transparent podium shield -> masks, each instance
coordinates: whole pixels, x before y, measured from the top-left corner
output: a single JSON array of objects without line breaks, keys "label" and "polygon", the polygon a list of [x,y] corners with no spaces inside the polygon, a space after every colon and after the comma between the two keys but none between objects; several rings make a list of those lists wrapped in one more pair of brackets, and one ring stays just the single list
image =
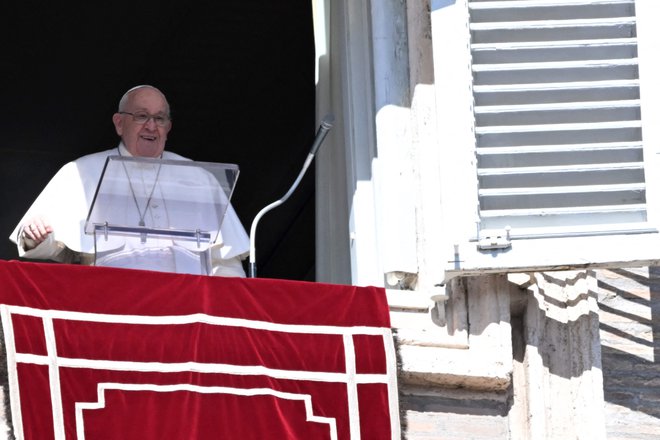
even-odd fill
[{"label": "transparent podium shield", "polygon": [[107,158],[85,225],[85,233],[94,236],[96,265],[144,269],[171,272],[208,274],[210,270],[209,247],[215,243],[239,173],[238,166],[233,164],[111,156]]}]

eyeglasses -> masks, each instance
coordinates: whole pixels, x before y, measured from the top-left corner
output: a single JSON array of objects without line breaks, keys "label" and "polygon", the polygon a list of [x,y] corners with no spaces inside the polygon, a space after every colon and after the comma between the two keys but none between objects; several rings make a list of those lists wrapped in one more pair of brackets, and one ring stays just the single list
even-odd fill
[{"label": "eyeglasses", "polygon": [[119,114],[127,114],[132,116],[133,121],[139,124],[143,124],[147,123],[152,118],[157,125],[162,127],[166,125],[170,120],[169,116],[162,115],[151,115],[145,112],[133,112],[135,113],[130,112],[120,111]]}]

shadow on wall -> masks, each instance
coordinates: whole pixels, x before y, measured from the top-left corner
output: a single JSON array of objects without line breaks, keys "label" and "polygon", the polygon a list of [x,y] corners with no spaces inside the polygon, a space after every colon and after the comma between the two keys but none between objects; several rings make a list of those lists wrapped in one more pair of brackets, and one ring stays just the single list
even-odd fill
[{"label": "shadow on wall", "polygon": [[[537,274],[538,296],[530,297],[530,302],[526,310],[527,316],[526,343],[536,347],[542,358],[543,364],[551,376],[567,379],[581,378],[585,372],[601,368],[598,352],[593,349],[593,341],[598,341],[598,317],[595,291],[591,291],[589,281],[594,279],[595,274],[591,271],[577,271],[573,272],[550,272]],[[564,274],[574,274],[565,277]]]},{"label": "shadow on wall", "polygon": [[[646,414],[656,419],[655,429],[660,430],[660,407],[657,403],[660,399],[660,343],[660,266],[635,269],[617,269],[598,272],[598,291],[600,315],[600,329],[605,399],[608,405],[608,412],[618,412],[617,408],[626,408],[631,411]],[[614,419],[614,415],[608,414],[608,421]],[[633,429],[642,429],[640,425]],[[619,429],[613,425],[611,429]]]}]

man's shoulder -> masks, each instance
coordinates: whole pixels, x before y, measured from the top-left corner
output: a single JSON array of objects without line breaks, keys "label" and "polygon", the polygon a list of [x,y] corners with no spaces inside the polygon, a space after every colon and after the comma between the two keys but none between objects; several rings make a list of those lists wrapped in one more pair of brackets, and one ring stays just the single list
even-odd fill
[{"label": "man's shoulder", "polygon": [[[89,154],[80,157],[73,162],[79,165],[104,163],[106,158],[110,156],[116,156],[120,155],[119,151],[116,147],[110,149]],[[162,159],[177,160],[183,160],[190,161],[191,159],[170,151],[164,151],[162,155]]]},{"label": "man's shoulder", "polygon": [[191,161],[192,159],[185,157],[173,152],[169,151],[164,151],[162,157],[163,159],[172,160],[180,160]]},{"label": "man's shoulder", "polygon": [[109,156],[114,154],[118,154],[116,148],[93,153],[82,156],[65,164],[59,169],[58,174],[76,173],[91,169],[95,171],[102,168],[105,163],[105,159]]},{"label": "man's shoulder", "polygon": [[104,162],[106,157],[113,155],[119,155],[117,148],[110,149],[93,153],[82,156],[75,160],[74,163],[81,165],[82,164]]}]

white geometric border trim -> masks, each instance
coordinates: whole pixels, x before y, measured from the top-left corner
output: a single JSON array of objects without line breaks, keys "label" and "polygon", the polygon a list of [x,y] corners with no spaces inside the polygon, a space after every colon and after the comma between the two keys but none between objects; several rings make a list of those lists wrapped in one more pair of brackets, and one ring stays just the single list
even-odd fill
[{"label": "white geometric border trim", "polygon": [[105,383],[99,383],[97,387],[98,401],[87,403],[79,402],[75,404],[77,440],[85,440],[83,410],[101,409],[105,407],[105,390],[167,392],[186,391],[205,394],[229,394],[241,396],[273,396],[280,399],[303,401],[308,422],[322,423],[328,425],[331,440],[337,440],[337,427],[335,418],[315,416],[312,409],[312,400],[310,395],[297,394],[282,392],[266,388],[256,388],[248,389],[225,387],[204,387],[188,384],[165,385],[145,384]]},{"label": "white geometric border trim", "polygon": [[[357,385],[369,383],[387,384],[392,438],[399,440],[400,434],[396,363],[396,356],[391,329],[387,328],[359,326],[351,327],[283,324],[243,319],[218,317],[200,313],[188,315],[162,316],[118,315],[35,309],[30,307],[0,305],[7,355],[7,363],[14,432],[17,440],[24,440],[17,368],[18,363],[47,365],[49,369],[55,440],[65,440],[59,373],[59,367],[125,371],[160,372],[178,372],[189,371],[203,373],[219,373],[241,375],[263,375],[277,379],[306,380],[347,384],[350,436],[352,440],[360,440],[360,422],[359,418]],[[117,361],[58,357],[53,324],[54,319],[108,323],[150,325],[180,325],[198,323],[229,327],[238,327],[299,334],[326,334],[342,336],[345,354],[345,373],[302,371],[274,369],[261,366],[243,366],[227,364],[190,362],[173,363]],[[16,352],[12,319],[13,314],[42,318],[46,337],[47,355],[43,356]],[[385,351],[387,370],[386,374],[356,374],[355,353],[352,337],[356,335],[382,336]]]}]

